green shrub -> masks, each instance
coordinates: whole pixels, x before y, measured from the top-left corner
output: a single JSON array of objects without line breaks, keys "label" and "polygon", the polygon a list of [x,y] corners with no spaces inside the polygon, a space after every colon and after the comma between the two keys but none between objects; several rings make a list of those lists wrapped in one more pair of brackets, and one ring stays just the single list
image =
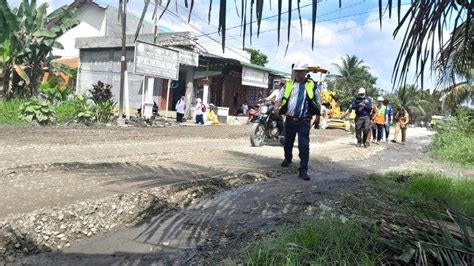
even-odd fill
[{"label": "green shrub", "polygon": [[108,101],[96,103],[96,120],[102,122],[109,122],[113,112],[114,103],[110,100],[108,100]]},{"label": "green shrub", "polygon": [[40,124],[48,124],[54,121],[55,117],[55,113],[53,108],[50,103],[35,99],[24,103],[20,105],[19,112],[20,118],[25,121],[29,122],[36,121]]},{"label": "green shrub", "polygon": [[84,95],[80,95],[75,97],[76,102],[77,100],[78,106],[77,112],[75,116],[78,121],[80,122],[87,123],[92,122],[96,120],[96,105],[88,102],[88,98]]},{"label": "green shrub", "polygon": [[437,133],[434,138],[431,146],[430,153],[434,158],[455,162],[468,166],[474,166],[474,137],[474,121],[466,111],[460,111],[457,115],[455,120],[444,122],[438,130],[437,128]]},{"label": "green shrub", "polygon": [[80,103],[77,99],[76,99],[65,101],[55,108],[56,117],[56,121],[59,123],[70,122],[75,120],[78,113],[79,113],[81,109]]},{"label": "green shrub", "polygon": [[50,103],[54,103],[60,101],[65,101],[72,90],[71,87],[63,86],[61,86],[58,82],[53,79],[54,80],[51,80],[46,82],[42,82],[40,85],[40,91],[46,95]]},{"label": "green shrub", "polygon": [[20,112],[20,107],[25,101],[26,100],[14,99],[10,99],[12,100],[8,100],[0,101],[0,124],[17,125],[24,123],[25,122],[21,120],[19,116]]},{"label": "green shrub", "polygon": [[93,85],[93,88],[89,91],[91,95],[90,99],[95,103],[95,110],[89,110],[95,112],[95,120],[99,122],[109,122],[111,117],[113,114],[113,108],[115,104],[112,99],[112,93],[111,91],[112,87],[110,84],[106,84],[100,81],[95,85]]}]

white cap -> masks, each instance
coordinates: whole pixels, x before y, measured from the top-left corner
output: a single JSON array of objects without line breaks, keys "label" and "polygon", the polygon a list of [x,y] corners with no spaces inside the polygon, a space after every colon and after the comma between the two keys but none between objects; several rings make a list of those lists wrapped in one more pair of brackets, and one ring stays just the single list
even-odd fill
[{"label": "white cap", "polygon": [[358,93],[359,94],[365,94],[366,92],[367,91],[363,88],[359,88]]},{"label": "white cap", "polygon": [[377,99],[377,101],[384,101],[384,98],[381,96],[380,95]]},{"label": "white cap", "polygon": [[299,62],[295,64],[293,68],[293,70],[302,70],[307,71],[308,69],[308,64],[303,63]]},{"label": "white cap", "polygon": [[199,103],[203,101],[199,98],[198,98],[195,100]]}]

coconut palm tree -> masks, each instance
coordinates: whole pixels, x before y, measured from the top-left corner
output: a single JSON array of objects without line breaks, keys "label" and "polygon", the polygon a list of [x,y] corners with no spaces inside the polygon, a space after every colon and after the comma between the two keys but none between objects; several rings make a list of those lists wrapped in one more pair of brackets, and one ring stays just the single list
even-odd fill
[{"label": "coconut palm tree", "polygon": [[374,86],[376,82],[376,78],[371,75],[369,71],[369,66],[365,65],[363,60],[354,55],[346,55],[346,57],[341,59],[341,63],[332,63],[337,69],[339,73],[338,82],[340,86],[339,87],[347,91],[352,95],[355,95],[358,88],[363,87],[371,93],[375,93],[376,91]]},{"label": "coconut palm tree", "polygon": [[369,71],[369,67],[365,65],[363,60],[354,55],[346,55],[346,57],[340,59],[340,63],[333,63],[339,73],[333,81],[328,81],[328,89],[332,91],[336,92],[339,104],[344,108],[348,108],[352,98],[356,95],[357,91],[360,87],[365,87],[367,95],[374,97],[378,95],[379,91],[375,86],[377,79]]},{"label": "coconut palm tree", "polygon": [[415,85],[401,86],[393,95],[386,97],[391,100],[393,106],[398,110],[404,109],[408,111],[412,120],[414,121],[425,120],[429,120],[431,116],[439,112],[441,108],[441,103],[439,91],[435,91],[431,92],[427,90],[422,90],[418,88]]},{"label": "coconut palm tree", "polygon": [[461,82],[448,87],[442,91],[444,97],[442,102],[443,110],[447,111],[452,113],[456,111],[459,106],[468,98],[474,95],[474,87],[472,83],[468,82]]}]

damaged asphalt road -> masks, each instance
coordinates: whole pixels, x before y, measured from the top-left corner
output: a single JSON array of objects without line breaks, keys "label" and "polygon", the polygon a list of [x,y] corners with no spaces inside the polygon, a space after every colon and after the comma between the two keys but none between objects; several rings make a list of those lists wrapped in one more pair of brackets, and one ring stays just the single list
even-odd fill
[{"label": "damaged asphalt road", "polygon": [[[331,209],[331,204],[336,201],[339,193],[356,188],[368,174],[402,168],[407,164],[420,159],[423,150],[430,140],[431,132],[419,131],[417,137],[408,145],[384,144],[372,147],[367,150],[355,148],[349,135],[343,135],[324,142],[312,144],[311,172],[312,180],[308,182],[296,178],[296,166],[287,171],[260,178],[264,181],[244,183],[220,191],[216,190],[182,206],[155,212],[132,225],[121,227],[71,241],[69,247],[26,257],[13,262],[24,264],[56,264],[93,265],[108,264],[150,264],[154,262],[185,264],[191,263],[214,264],[238,255],[241,249],[250,242],[274,235],[280,226],[290,226],[304,215],[316,215]],[[249,148],[244,137],[233,140],[227,147],[226,155],[235,161],[237,154],[241,159],[243,154],[252,154],[259,163],[265,160],[268,165],[260,167],[251,165],[256,173],[260,169],[263,173],[273,170],[280,160],[281,147],[268,146],[261,148]],[[215,157],[208,162],[208,167],[215,167],[220,164],[225,166],[226,171],[239,175],[244,173],[243,169],[252,168],[236,162],[225,162],[225,157]],[[216,153],[223,152],[216,149]]]}]

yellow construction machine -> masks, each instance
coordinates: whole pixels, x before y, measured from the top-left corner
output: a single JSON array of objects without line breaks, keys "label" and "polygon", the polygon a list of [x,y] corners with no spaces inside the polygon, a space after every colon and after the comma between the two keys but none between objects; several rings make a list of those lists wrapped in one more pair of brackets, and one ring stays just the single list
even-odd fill
[{"label": "yellow construction machine", "polygon": [[[320,92],[321,104],[321,116],[319,120],[319,129],[334,128],[339,128],[347,130],[345,131],[350,131],[351,127],[350,121],[346,120],[344,116],[344,112],[342,112],[340,107],[337,101],[336,93],[328,90],[322,87]],[[323,82],[322,81],[322,74],[326,74],[330,72],[326,69],[316,66],[308,67],[309,72],[316,73],[320,73],[320,78],[319,83]]]}]

